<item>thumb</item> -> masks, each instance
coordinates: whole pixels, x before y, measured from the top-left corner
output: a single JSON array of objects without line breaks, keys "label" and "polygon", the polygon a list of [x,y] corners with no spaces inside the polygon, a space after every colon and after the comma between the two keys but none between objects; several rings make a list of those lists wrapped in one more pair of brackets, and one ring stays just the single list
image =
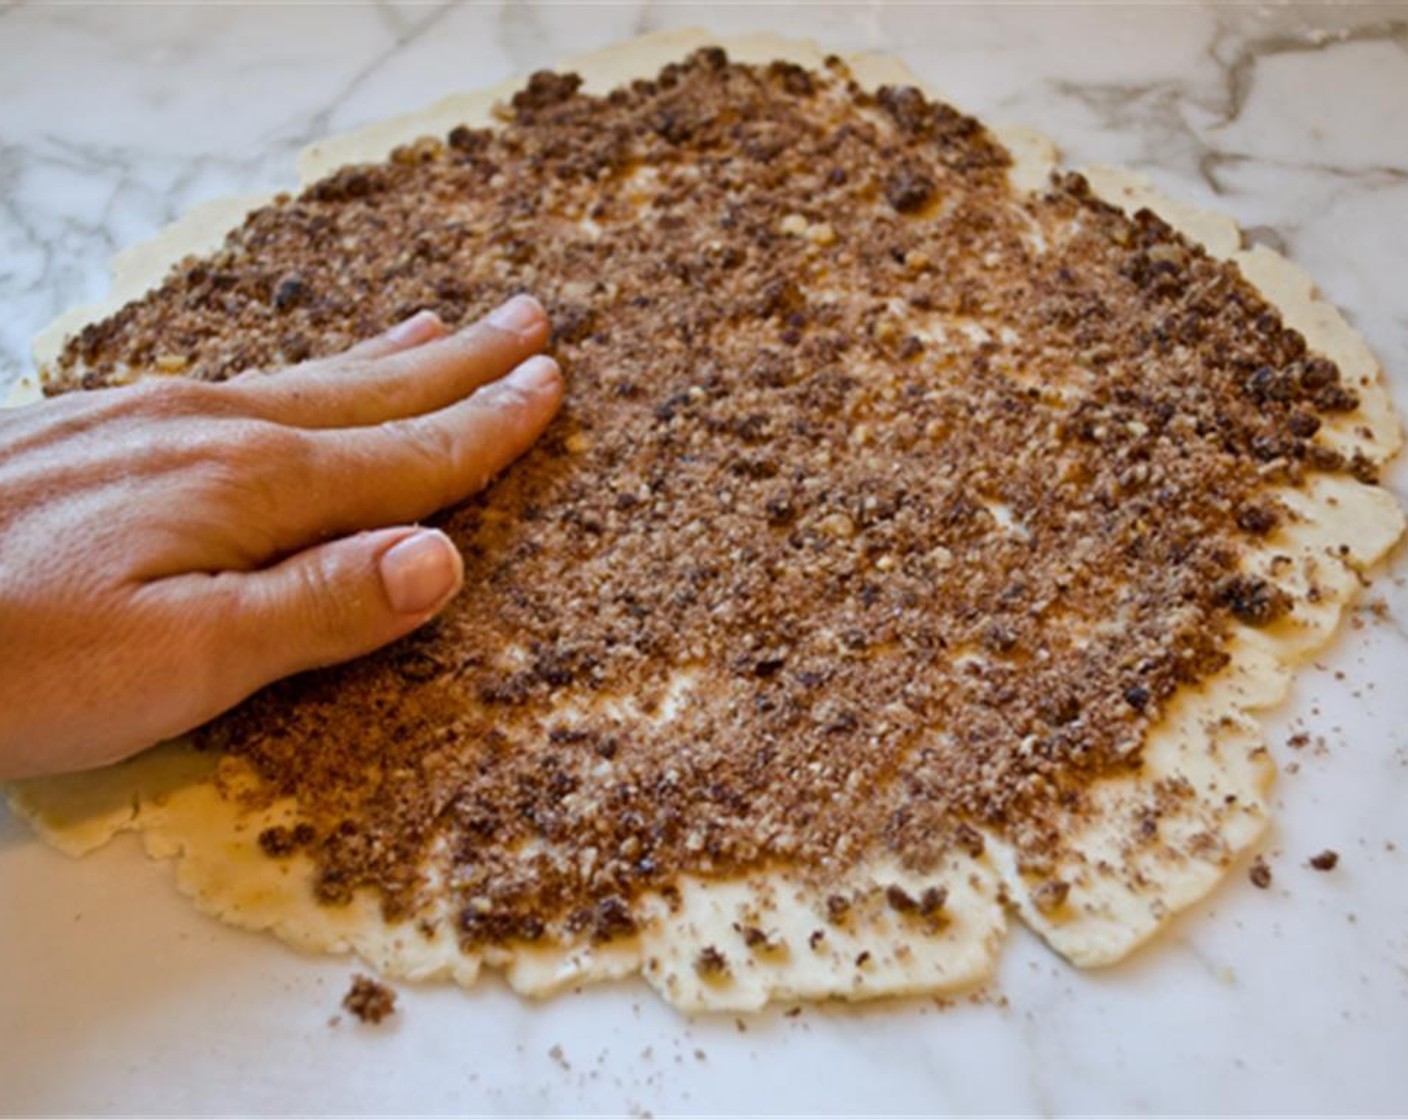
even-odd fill
[{"label": "thumb", "polygon": [[226,612],[225,622],[235,625],[235,641],[226,630],[224,642],[230,676],[242,690],[229,704],[281,677],[358,657],[407,634],[433,617],[458,592],[463,580],[463,564],[455,545],[440,531],[415,527],[401,527],[362,533],[306,549],[266,569],[226,576],[235,583],[233,611]]}]

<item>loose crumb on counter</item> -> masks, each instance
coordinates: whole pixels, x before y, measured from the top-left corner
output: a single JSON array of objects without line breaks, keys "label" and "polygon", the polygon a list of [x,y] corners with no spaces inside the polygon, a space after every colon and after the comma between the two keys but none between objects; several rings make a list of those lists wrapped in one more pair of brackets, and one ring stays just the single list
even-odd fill
[{"label": "loose crumb on counter", "polygon": [[352,984],[342,1001],[342,1007],[355,1016],[359,1021],[375,1025],[380,1023],[387,1017],[395,1013],[396,993],[389,987],[365,975],[358,974],[353,977]]}]

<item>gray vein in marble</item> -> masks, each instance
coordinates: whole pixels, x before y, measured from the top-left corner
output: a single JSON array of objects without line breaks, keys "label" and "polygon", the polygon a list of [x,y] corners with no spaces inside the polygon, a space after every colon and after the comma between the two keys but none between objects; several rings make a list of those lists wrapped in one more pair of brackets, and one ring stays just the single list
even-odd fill
[{"label": "gray vein in marble", "polygon": [[[1382,629],[1390,631],[1396,638],[1408,643],[1408,619],[1393,610],[1391,605],[1386,613],[1374,619]],[[1401,543],[1389,557],[1387,571],[1400,570],[1402,560],[1408,553],[1408,548]],[[1394,493],[1402,505],[1403,495]]]},{"label": "gray vein in marble", "polygon": [[537,5],[532,3],[515,3],[509,2],[500,8],[497,18],[500,42],[507,52],[515,73],[523,73],[536,68],[532,61],[540,56],[540,45],[546,33],[538,14]]},{"label": "gray vein in marble", "polygon": [[1396,188],[1408,183],[1408,166],[1381,165],[1356,168],[1346,168],[1319,161],[1295,161],[1245,153],[1210,149],[1204,159],[1207,184],[1219,194],[1225,193],[1226,187],[1219,174],[1225,167],[1248,164],[1290,172],[1310,172],[1343,182],[1357,190],[1372,191]]},{"label": "gray vein in marble", "polygon": [[643,35],[659,30],[661,26],[658,16],[655,0],[642,0],[638,8],[638,12],[632,28],[634,34],[638,36]]},{"label": "gray vein in marble", "polygon": [[[1408,22],[1393,20],[1327,30],[1311,28],[1298,35],[1277,34],[1262,38],[1244,39],[1223,24],[1208,53],[1225,72],[1227,103],[1220,125],[1226,125],[1235,120],[1246,104],[1254,83],[1256,66],[1266,59],[1283,54],[1323,52],[1346,44],[1372,42],[1386,42],[1408,52]],[[1220,57],[1219,48],[1229,41],[1234,45],[1231,60]]]},{"label": "gray vein in marble", "polygon": [[372,7],[385,28],[389,31],[399,44],[405,41],[404,37],[411,26],[407,21],[404,15],[388,0],[373,0]]},{"label": "gray vein in marble", "polygon": [[[1207,135],[1232,124],[1239,118],[1254,88],[1256,67],[1262,61],[1284,54],[1325,52],[1344,45],[1375,42],[1388,43],[1408,52],[1408,21],[1382,21],[1327,31],[1310,28],[1295,34],[1278,33],[1259,38],[1248,38],[1235,13],[1224,13],[1206,53],[1222,76],[1221,88],[1211,89],[1180,77],[1140,83],[1089,83],[1066,80],[1049,81],[1047,88],[1086,107],[1109,131],[1145,138],[1145,151],[1136,163],[1166,166],[1171,162],[1187,164],[1216,196],[1229,193],[1221,170],[1230,163],[1246,162],[1285,167],[1290,164],[1221,147]],[[1367,176],[1364,185],[1373,186],[1375,177],[1408,182],[1408,169],[1392,166],[1350,170],[1308,161],[1298,166],[1342,177]],[[1209,115],[1205,126],[1191,122],[1189,109]]]},{"label": "gray vein in marble", "polygon": [[[1187,938],[1179,940],[1178,948],[1184,951],[1201,967],[1208,978],[1220,984],[1228,984],[1227,967],[1214,961],[1207,951],[1194,940]],[[1238,860],[1234,874],[1240,872],[1245,866],[1244,861]]]},{"label": "gray vein in marble", "polygon": [[[44,146],[0,145],[0,156],[17,176],[34,166],[64,169],[111,181],[106,199],[95,221],[80,222],[70,216],[61,220],[64,231],[76,230],[94,240],[111,253],[120,247],[112,232],[112,222],[124,191],[147,189],[144,183],[132,177],[130,145],[112,146],[74,142],[51,134],[40,138]],[[167,221],[176,220],[179,208],[171,200],[203,168],[212,165],[228,169],[249,168],[262,161],[252,159],[243,161],[206,155],[181,161],[188,170],[172,181],[163,215]],[[30,222],[7,190],[0,202],[6,214],[27,237],[31,246],[48,253],[51,237]],[[47,278],[40,276],[36,283],[43,283]]]},{"label": "gray vein in marble", "polygon": [[454,3],[439,4],[419,20],[409,21],[383,3],[377,5],[377,10],[387,22],[402,22],[401,30],[397,31],[393,42],[385,49],[379,52],[353,74],[334,95],[326,100],[322,107],[307,118],[303,127],[280,138],[279,147],[296,152],[329,134],[329,126],[332,116],[343,102],[387,64],[395,54],[414,44],[456,8]]},{"label": "gray vein in marble", "polygon": [[1280,232],[1273,227],[1259,225],[1255,226],[1243,226],[1242,232],[1245,243],[1249,246],[1263,246],[1281,255],[1286,255],[1288,249],[1286,240]]},{"label": "gray vein in marble", "polygon": [[1045,1063],[1039,1055],[1046,1037],[1041,1028],[1043,1017],[1041,1007],[1034,1007],[1031,1014],[1016,1019],[1022,1040],[1022,1047],[1028,1059],[1023,1064],[1024,1078],[1031,1099],[1035,1106],[1033,1113],[1045,1117],[1050,1117],[1060,1114],[1045,1076]]},{"label": "gray vein in marble", "polygon": [[[1205,162],[1214,151],[1184,115],[1184,107],[1190,103],[1201,105],[1203,99],[1196,90],[1183,81],[1163,80],[1140,84],[1122,83],[1103,85],[1062,80],[1048,83],[1050,89],[1081,104],[1095,115],[1103,127],[1115,133],[1137,136],[1143,141],[1145,149],[1136,163],[1166,165],[1173,160],[1188,162],[1201,173]],[[1217,186],[1209,180],[1209,186],[1217,192]]]}]

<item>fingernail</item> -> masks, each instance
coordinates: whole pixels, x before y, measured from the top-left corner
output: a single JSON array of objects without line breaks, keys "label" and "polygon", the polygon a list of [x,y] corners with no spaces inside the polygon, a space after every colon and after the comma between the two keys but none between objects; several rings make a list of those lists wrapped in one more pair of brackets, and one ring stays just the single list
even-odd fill
[{"label": "fingernail", "polygon": [[458,588],[462,575],[462,563],[456,549],[444,534],[433,530],[421,530],[400,541],[381,556],[379,567],[386,595],[394,611],[403,614],[418,614],[436,607]]},{"label": "fingernail", "polygon": [[429,340],[436,335],[441,324],[437,314],[429,310],[422,310],[389,329],[385,336],[391,341],[398,344],[414,344]]},{"label": "fingernail", "polygon": [[558,388],[561,383],[560,367],[556,361],[545,355],[535,355],[514,368],[505,379],[508,384],[525,392],[534,393]]},{"label": "fingernail", "polygon": [[498,329],[514,333],[524,333],[538,326],[545,316],[543,309],[537,300],[525,293],[513,297],[493,311],[487,318],[488,324]]}]

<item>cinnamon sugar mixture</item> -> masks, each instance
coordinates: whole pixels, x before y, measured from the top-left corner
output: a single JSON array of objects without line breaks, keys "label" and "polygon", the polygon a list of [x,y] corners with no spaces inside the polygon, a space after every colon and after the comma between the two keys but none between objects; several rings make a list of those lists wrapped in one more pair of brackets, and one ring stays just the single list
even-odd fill
[{"label": "cinnamon sugar mixture", "polygon": [[273,794],[297,797],[305,823],[262,837],[271,858],[309,851],[328,905],[370,886],[392,917],[415,917],[427,898],[426,859],[445,858],[464,945],[580,934],[607,939],[633,931],[632,899],[678,877],[788,865],[827,880],[880,851],[924,869],[954,844],[979,851],[978,824],[1015,840],[1030,870],[1056,849],[1049,808],[1076,807],[1094,776],[1138,765],[1142,739],[1173,691],[1220,669],[1231,617],[1265,625],[1295,606],[1282,591],[1236,572],[1238,552],[1290,514],[1258,495],[1309,470],[1369,470],[1313,443],[1321,413],[1354,409],[1356,399],[1241,278],[1145,211],[1131,221],[1067,175],[1041,197],[1019,197],[1007,186],[1008,155],[978,123],[907,88],[862,92],[836,60],[823,75],[786,64],[742,66],[710,49],[602,98],[582,94],[573,75],[536,74],[497,131],[463,129],[401,149],[385,164],[352,167],[252,215],[211,257],[184,261],[160,288],[69,343],[51,388],[97,387],[152,370],[213,379],[333,352],[424,307],[458,325],[523,289],[547,303],[570,385],[567,408],[541,443],[482,496],[440,518],[467,558],[467,591],[427,630],[357,664],[280,683],[205,730],[203,741],[248,759]]}]

